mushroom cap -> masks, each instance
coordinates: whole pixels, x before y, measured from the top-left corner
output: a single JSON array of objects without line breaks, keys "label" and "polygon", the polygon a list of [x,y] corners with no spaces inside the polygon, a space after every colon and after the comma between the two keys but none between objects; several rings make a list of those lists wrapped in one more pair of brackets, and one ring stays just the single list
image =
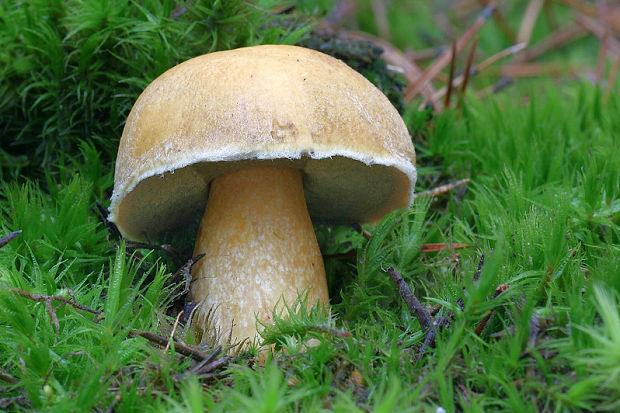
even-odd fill
[{"label": "mushroom cap", "polygon": [[325,222],[370,222],[378,219],[388,212],[412,202],[416,176],[414,148],[404,122],[386,97],[364,77],[339,60],[316,51],[295,46],[263,45],[213,53],[193,58],[170,69],[153,81],[138,98],[126,122],[118,151],[109,219],[116,224],[123,235],[131,239],[155,238],[162,231],[176,230],[202,212],[207,200],[209,182],[218,175],[241,168],[262,165],[297,168],[303,171],[305,196],[311,218]]}]

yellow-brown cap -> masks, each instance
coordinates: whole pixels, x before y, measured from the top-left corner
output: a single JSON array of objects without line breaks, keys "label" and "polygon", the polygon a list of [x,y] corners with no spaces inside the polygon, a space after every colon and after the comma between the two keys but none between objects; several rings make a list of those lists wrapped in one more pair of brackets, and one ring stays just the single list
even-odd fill
[{"label": "yellow-brown cap", "polygon": [[126,237],[134,239],[154,238],[161,231],[176,229],[205,207],[210,180],[224,172],[255,165],[267,165],[299,168],[303,171],[305,196],[312,219],[330,222],[368,222],[379,218],[391,210],[412,203],[416,176],[414,148],[404,122],[386,97],[368,81],[341,61],[316,51],[294,46],[264,45],[208,54],[191,59],[172,68],[153,81],[140,96],[129,115],[119,146],[109,218]]}]

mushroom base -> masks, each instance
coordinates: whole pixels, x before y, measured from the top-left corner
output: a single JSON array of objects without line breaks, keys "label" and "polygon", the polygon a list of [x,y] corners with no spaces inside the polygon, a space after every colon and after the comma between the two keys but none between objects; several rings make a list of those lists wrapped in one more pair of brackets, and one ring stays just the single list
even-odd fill
[{"label": "mushroom base", "polygon": [[238,170],[215,178],[211,183],[209,198],[196,240],[194,255],[205,253],[205,257],[194,266],[191,299],[198,304],[194,319],[194,329],[202,341],[223,344],[235,344],[248,338],[252,342],[258,335],[257,319],[263,323],[273,323],[273,311],[283,315],[284,301],[291,306],[300,294],[307,293],[307,305],[328,304],[328,294],[323,261],[304,199],[302,173],[296,169],[259,166]]}]

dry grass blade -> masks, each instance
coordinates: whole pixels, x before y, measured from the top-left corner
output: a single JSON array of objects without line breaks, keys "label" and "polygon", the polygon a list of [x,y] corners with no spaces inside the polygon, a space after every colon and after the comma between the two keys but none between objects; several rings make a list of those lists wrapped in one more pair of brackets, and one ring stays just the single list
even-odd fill
[{"label": "dry grass blade", "polygon": [[[423,87],[435,77],[450,61],[452,57],[452,50],[446,51],[438,58],[426,69],[421,77],[414,83],[409,85],[405,92],[405,101],[409,102],[419,94]],[[488,19],[495,7],[493,2],[482,11],[480,16],[468,30],[455,42],[456,46],[456,53],[460,52],[467,43],[477,32]]]},{"label": "dry grass blade", "polygon": [[427,60],[435,58],[439,56],[446,50],[446,46],[435,47],[426,49],[418,50],[408,50],[406,53],[407,58],[413,61],[420,61]]},{"label": "dry grass blade", "polygon": [[175,333],[181,317],[184,313],[184,310],[181,310],[177,315],[172,329],[168,343],[164,349],[164,353],[166,353],[167,352],[169,348],[171,343],[173,342]]},{"label": "dry grass blade", "polygon": [[544,76],[555,76],[563,74],[575,74],[582,71],[586,68],[582,66],[572,66],[562,62],[552,62],[548,63],[517,63],[504,66],[500,68],[500,75],[507,78],[531,77]]},{"label": "dry grass blade", "polygon": [[544,0],[530,0],[521,22],[521,23],[517,37],[517,42],[529,44],[534,27],[540,13]]},{"label": "dry grass blade", "polygon": [[605,70],[605,63],[608,52],[609,46],[608,46],[611,35],[609,28],[606,23],[604,18],[608,12],[605,2],[599,2],[598,11],[598,20],[599,26],[603,28],[603,36],[600,42],[596,73],[596,83],[601,84],[604,78]]},{"label": "dry grass blade", "polygon": [[370,3],[375,18],[375,22],[377,26],[378,33],[380,37],[386,39],[390,40],[390,26],[387,13],[387,8],[385,2],[382,0],[371,0]]},{"label": "dry grass blade", "polygon": [[544,39],[534,45],[527,48],[522,55],[522,60],[527,61],[536,59],[542,56],[548,51],[562,46],[584,37],[589,33],[581,27],[577,26],[571,23],[556,30],[550,34]]},{"label": "dry grass blade", "polygon": [[[597,7],[591,4],[585,2],[581,0],[555,0],[570,6],[579,11],[583,14],[590,17],[598,17],[599,13]],[[604,19],[614,30],[620,30],[620,8],[616,7],[605,16]]]},{"label": "dry grass blade", "polygon": [[[606,33],[605,28],[600,26],[598,22],[588,17],[583,15],[579,15],[576,19],[577,23],[592,33],[596,36],[601,40],[605,39]],[[617,55],[620,51],[620,42],[613,36],[608,36],[607,41],[607,45],[609,53],[613,55]]]}]

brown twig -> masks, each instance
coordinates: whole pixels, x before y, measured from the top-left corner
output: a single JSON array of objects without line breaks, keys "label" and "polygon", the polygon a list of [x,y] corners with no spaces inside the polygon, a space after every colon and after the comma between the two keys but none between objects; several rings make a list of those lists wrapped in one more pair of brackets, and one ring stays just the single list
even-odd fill
[{"label": "brown twig", "polygon": [[190,259],[174,273],[174,275],[167,280],[165,284],[167,286],[177,283],[182,280],[184,281],[183,285],[183,289],[179,292],[175,291],[171,296],[173,301],[180,297],[189,292],[192,279],[191,268],[206,255],[204,254],[198,254]]},{"label": "brown twig", "polygon": [[425,307],[424,307],[413,293],[399,272],[391,266],[386,271],[389,275],[392,281],[396,286],[401,296],[412,313],[418,320],[423,330],[427,332],[433,327],[432,318]]},{"label": "brown twig", "polygon": [[[607,32],[604,27],[601,27],[597,21],[583,15],[579,15],[576,19],[577,24],[583,27],[592,33],[602,41],[606,38],[606,34]],[[608,51],[613,55],[617,55],[620,51],[620,41],[613,36],[607,36],[607,45],[609,49]]]},{"label": "brown twig", "polygon": [[421,249],[421,253],[436,252],[448,249],[465,249],[471,247],[467,244],[451,243],[427,243],[422,245]]},{"label": "brown twig", "polygon": [[[174,347],[176,352],[186,356],[191,357],[198,361],[201,361],[208,357],[208,354],[204,352],[181,343],[175,340]],[[134,337],[139,336],[144,338],[158,345],[163,346],[168,345],[169,339],[163,336],[151,332],[134,330],[133,329],[128,332],[128,337]]]},{"label": "brown twig", "polygon": [[[519,43],[501,51],[494,55],[486,59],[479,64],[474,66],[469,72],[469,76],[473,76],[478,74],[484,70],[491,66],[501,59],[514,54],[520,51],[525,47],[525,43]],[[432,97],[433,100],[436,101],[440,99],[446,92],[447,88],[443,87],[436,92]],[[464,80],[464,74],[457,77],[454,81],[455,86],[460,86]]]},{"label": "brown twig", "polygon": [[[408,86],[405,92],[405,102],[409,102],[419,94],[422,88],[434,78],[450,61],[452,57],[452,50],[449,50],[442,53],[440,57],[435,60],[424,72],[416,82]],[[468,30],[455,42],[456,46],[456,53],[460,52],[467,43],[488,19],[495,7],[494,3],[492,2],[483,10],[480,16]]]},{"label": "brown twig", "polygon": [[527,77],[546,75],[555,75],[567,73],[575,73],[583,69],[583,67],[566,65],[566,63],[554,62],[547,63],[516,63],[503,66],[500,70],[501,76],[510,78]]},{"label": "brown twig", "polygon": [[536,59],[542,56],[551,49],[557,48],[586,36],[587,32],[582,27],[577,26],[573,23],[570,23],[565,26],[559,28],[550,34],[545,38],[539,42],[531,46],[524,50],[521,56],[523,61],[528,61]]},{"label": "brown twig", "polygon": [[[95,310],[77,303],[58,296],[51,296],[36,294],[32,294],[26,291],[16,288],[9,288],[9,290],[23,297],[33,301],[50,303],[53,301],[60,301],[66,304],[68,304],[78,309],[92,313],[98,316],[104,315],[101,311]],[[150,341],[161,346],[165,346],[168,345],[170,340],[160,335],[151,332],[134,330],[133,329],[128,332],[128,337],[134,337],[139,336],[145,338]],[[176,352],[195,359],[201,361],[208,357],[208,354],[176,341],[174,341],[175,349]]]},{"label": "brown twig", "polygon": [[[597,7],[593,5],[580,0],[555,0],[563,3],[568,5],[579,11],[583,14],[590,17],[598,17],[598,12]],[[609,14],[605,16],[605,21],[612,27],[616,30],[620,30],[620,8],[616,8],[609,13]]]},{"label": "brown twig", "polygon": [[463,81],[460,96],[458,103],[459,110],[460,109],[465,98],[465,95],[468,84],[474,57],[477,46],[479,40],[479,36],[476,36],[474,39],[467,58],[465,70],[463,74]]},{"label": "brown twig", "polygon": [[452,190],[457,187],[468,183],[470,181],[469,177],[461,180],[457,181],[428,190],[414,194],[414,197],[425,196],[435,197],[442,194]]},{"label": "brown twig", "polygon": [[52,300],[48,298],[44,300],[45,304],[46,312],[47,312],[51,322],[55,329],[54,347],[55,345],[56,347],[58,336],[59,338],[60,330],[60,326],[58,318],[55,310],[56,310],[52,305]]},{"label": "brown twig", "polygon": [[173,376],[177,381],[188,375],[196,375],[202,378],[218,376],[218,374],[211,373],[216,369],[228,365],[230,360],[225,356],[217,358],[221,353],[223,347],[218,346],[202,360],[186,372]]},{"label": "brown twig", "polygon": [[95,310],[88,307],[67,299],[63,297],[57,296],[52,296],[36,294],[33,294],[21,289],[17,288],[9,287],[9,291],[11,291],[25,298],[29,299],[33,301],[42,302],[46,302],[59,301],[72,306],[77,309],[92,313],[98,316],[102,316],[103,314],[101,311]]},{"label": "brown twig", "polygon": [[447,92],[445,96],[444,104],[444,108],[449,108],[453,87],[453,83],[456,64],[456,58],[457,54],[456,47],[456,42],[453,42],[452,47],[450,64],[449,69],[449,75],[447,85]]},{"label": "brown twig", "polygon": [[19,230],[12,232],[5,236],[1,238],[0,239],[0,248],[4,247],[6,245],[13,240],[20,234],[22,233],[22,230]]},{"label": "brown twig", "polygon": [[223,347],[217,346],[212,352],[208,354],[205,358],[187,372],[194,374],[198,374],[209,371],[205,371],[207,366],[212,363],[221,352]]}]

